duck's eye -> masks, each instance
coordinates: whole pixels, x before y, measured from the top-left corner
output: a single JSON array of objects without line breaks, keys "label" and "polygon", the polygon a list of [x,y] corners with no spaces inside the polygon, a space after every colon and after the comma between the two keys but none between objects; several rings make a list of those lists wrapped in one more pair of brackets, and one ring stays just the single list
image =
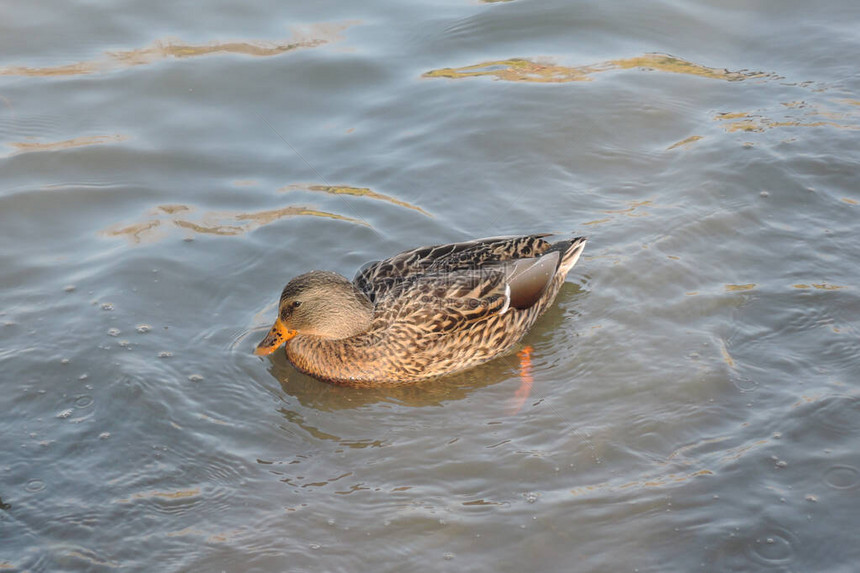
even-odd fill
[{"label": "duck's eye", "polygon": [[291,305],[291,307],[294,309],[298,308],[302,303],[301,301],[295,300]]}]

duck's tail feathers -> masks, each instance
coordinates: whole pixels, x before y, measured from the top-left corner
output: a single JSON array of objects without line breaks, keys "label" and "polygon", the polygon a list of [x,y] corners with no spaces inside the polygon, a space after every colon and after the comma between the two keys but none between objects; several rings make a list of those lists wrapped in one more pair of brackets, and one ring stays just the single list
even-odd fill
[{"label": "duck's tail feathers", "polygon": [[579,259],[587,242],[586,237],[576,237],[571,239],[557,242],[552,245],[550,251],[559,251],[561,254],[557,273],[566,276],[568,272],[572,269]]}]

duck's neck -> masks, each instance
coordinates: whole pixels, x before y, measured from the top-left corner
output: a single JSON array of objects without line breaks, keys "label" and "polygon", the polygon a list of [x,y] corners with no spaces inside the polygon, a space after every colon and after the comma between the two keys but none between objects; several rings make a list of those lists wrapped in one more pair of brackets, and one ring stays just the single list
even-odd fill
[{"label": "duck's neck", "polygon": [[311,336],[330,341],[347,339],[367,331],[371,326],[373,317],[374,307],[367,297],[344,278],[341,282],[326,284],[325,292],[317,292],[304,304],[303,310],[312,306],[312,319],[302,324],[296,324],[295,318],[293,323],[299,334]]},{"label": "duck's neck", "polygon": [[370,328],[373,316],[373,306],[367,298],[361,293],[356,291],[354,296],[346,297],[323,319],[326,323],[324,329],[319,329],[325,332],[324,338],[335,340],[349,338],[365,332]]}]

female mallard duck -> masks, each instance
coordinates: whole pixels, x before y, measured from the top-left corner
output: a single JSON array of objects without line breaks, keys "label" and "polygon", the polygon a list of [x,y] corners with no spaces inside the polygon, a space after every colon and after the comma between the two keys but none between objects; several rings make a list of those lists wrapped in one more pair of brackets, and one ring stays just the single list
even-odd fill
[{"label": "female mallard duck", "polygon": [[278,317],[268,334],[257,346],[255,354],[268,355],[286,342],[286,357],[301,371],[325,381],[358,387],[410,383],[466,369],[487,361],[511,349],[553,302],[567,274],[580,257],[587,239],[580,237],[551,243],[543,239],[549,234],[489,238],[460,243],[417,248],[360,269],[353,282],[333,272],[314,271],[298,276],[287,284],[280,297]]}]

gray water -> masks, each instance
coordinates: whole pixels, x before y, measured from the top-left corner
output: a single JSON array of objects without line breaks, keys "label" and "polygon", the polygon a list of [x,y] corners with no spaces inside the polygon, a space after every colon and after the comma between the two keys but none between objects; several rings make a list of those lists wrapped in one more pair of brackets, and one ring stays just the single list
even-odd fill
[{"label": "gray water", "polygon": [[[40,2],[0,2],[0,551],[0,569],[18,571],[854,571],[860,555],[860,248],[860,144],[860,7],[855,1],[583,2],[560,1],[326,2]],[[407,388],[358,390],[331,386],[295,372],[281,352],[261,359],[251,352],[273,319],[278,292],[290,277],[318,267],[351,275],[363,264],[415,246],[486,236],[541,231],[589,236],[588,248],[551,309],[521,344],[532,347],[532,395],[517,404],[521,365],[515,353],[459,375]]]}]

